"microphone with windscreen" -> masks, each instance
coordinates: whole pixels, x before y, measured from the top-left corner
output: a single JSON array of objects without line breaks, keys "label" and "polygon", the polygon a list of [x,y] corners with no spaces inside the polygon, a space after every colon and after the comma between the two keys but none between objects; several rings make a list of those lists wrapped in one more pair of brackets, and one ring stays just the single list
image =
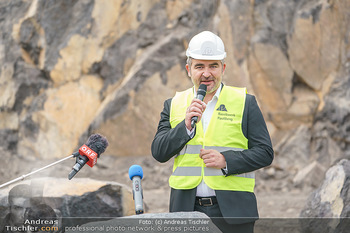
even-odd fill
[{"label": "microphone with windscreen", "polygon": [[108,145],[108,141],[104,136],[97,134],[93,134],[88,138],[87,143],[80,147],[79,151],[73,153],[69,156],[60,160],[43,167],[24,175],[0,185],[0,189],[4,187],[8,186],[14,183],[25,179],[25,178],[51,167],[58,164],[71,158],[76,158],[76,163],[73,167],[72,171],[68,175],[69,180],[71,180],[82,167],[87,163],[91,168],[95,165],[100,155],[104,152]]},{"label": "microphone with windscreen", "polygon": [[143,195],[141,183],[141,179],[143,178],[143,171],[141,166],[137,165],[132,165],[129,169],[129,177],[131,181],[132,179],[133,185],[133,197],[135,204],[135,210],[136,214],[141,214],[144,212],[143,207]]},{"label": "microphone with windscreen", "polygon": [[[204,84],[201,84],[198,89],[196,98],[202,101],[203,101],[204,98],[206,94],[207,88],[208,87]],[[198,120],[198,118],[199,117],[195,116],[193,118],[192,116],[191,122],[191,126],[193,129]]]},{"label": "microphone with windscreen", "polygon": [[108,145],[108,143],[107,139],[103,136],[99,134],[94,134],[90,136],[85,144],[79,148],[79,151],[73,153],[74,157],[76,157],[76,162],[68,176],[68,179],[71,180],[84,165],[87,164],[91,167],[93,167],[97,162],[97,157],[98,159],[103,152],[104,152]]}]

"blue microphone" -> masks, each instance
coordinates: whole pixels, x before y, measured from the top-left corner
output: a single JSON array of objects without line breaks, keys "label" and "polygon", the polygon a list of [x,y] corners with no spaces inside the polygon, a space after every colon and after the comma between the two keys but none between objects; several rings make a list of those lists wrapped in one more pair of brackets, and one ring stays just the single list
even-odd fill
[{"label": "blue microphone", "polygon": [[143,171],[141,166],[137,165],[132,165],[129,169],[129,177],[131,181],[132,179],[133,185],[133,197],[135,204],[135,210],[136,214],[141,214],[144,212],[143,207],[143,195],[141,183],[141,179],[143,178]]}]

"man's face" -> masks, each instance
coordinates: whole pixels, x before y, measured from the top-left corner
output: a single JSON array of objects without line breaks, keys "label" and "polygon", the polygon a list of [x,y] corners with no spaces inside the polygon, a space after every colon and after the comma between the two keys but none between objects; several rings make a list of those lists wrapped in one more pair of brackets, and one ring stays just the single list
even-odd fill
[{"label": "man's face", "polygon": [[10,204],[10,211],[12,218],[13,223],[16,225],[23,225],[24,221],[24,217],[26,209],[26,208],[30,207],[28,205],[28,199],[23,197],[17,197],[13,198]]},{"label": "man's face", "polygon": [[211,93],[215,92],[220,85],[222,80],[222,76],[223,76],[225,70],[226,64],[222,65],[221,61],[219,60],[202,60],[192,59],[192,63],[190,68],[188,64],[187,63],[186,67],[188,74],[197,90],[200,84],[205,84],[207,87],[207,93]]}]

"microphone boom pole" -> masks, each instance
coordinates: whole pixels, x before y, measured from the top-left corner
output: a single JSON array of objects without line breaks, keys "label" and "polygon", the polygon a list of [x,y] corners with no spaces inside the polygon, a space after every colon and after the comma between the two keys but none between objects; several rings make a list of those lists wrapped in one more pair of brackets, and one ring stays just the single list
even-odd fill
[{"label": "microphone boom pole", "polygon": [[1,185],[0,184],[0,189],[11,184],[21,180],[23,180],[27,177],[32,175],[43,170],[55,165],[64,161],[71,158],[76,157],[76,156],[77,155],[73,154],[69,156],[60,160],[50,164],[35,171],[29,173],[25,175],[23,175],[17,178],[5,183]]}]

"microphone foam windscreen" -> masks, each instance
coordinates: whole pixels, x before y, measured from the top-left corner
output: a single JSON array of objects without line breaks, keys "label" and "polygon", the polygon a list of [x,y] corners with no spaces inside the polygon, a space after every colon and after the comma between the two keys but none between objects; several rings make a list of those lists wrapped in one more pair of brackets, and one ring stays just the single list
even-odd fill
[{"label": "microphone foam windscreen", "polygon": [[129,177],[131,181],[134,176],[139,176],[142,180],[143,176],[143,171],[141,166],[137,165],[132,165],[129,169]]},{"label": "microphone foam windscreen", "polygon": [[104,152],[108,145],[108,141],[107,141],[106,137],[103,136],[99,134],[92,134],[88,139],[86,143],[86,145],[90,148],[95,152],[98,154],[98,159],[100,155],[101,154]]},{"label": "microphone foam windscreen", "polygon": [[205,84],[201,84],[199,87],[197,93],[198,91],[198,94],[205,96],[206,95],[207,87]]}]

